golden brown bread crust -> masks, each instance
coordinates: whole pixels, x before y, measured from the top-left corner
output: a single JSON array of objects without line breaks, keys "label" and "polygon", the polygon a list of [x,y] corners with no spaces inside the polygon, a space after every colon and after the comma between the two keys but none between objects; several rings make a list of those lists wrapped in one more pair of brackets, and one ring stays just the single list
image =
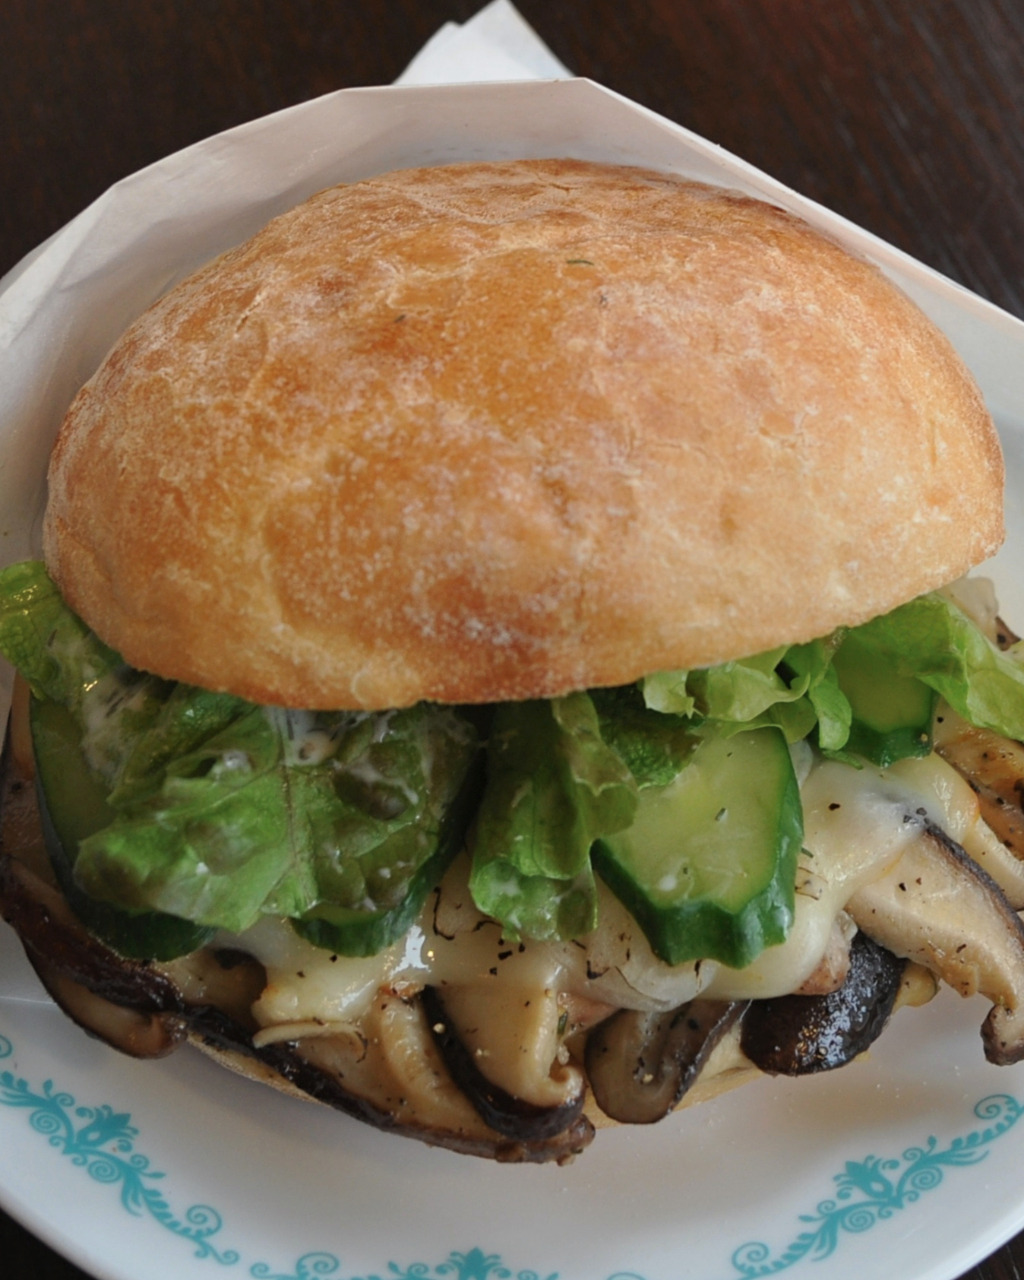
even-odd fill
[{"label": "golden brown bread crust", "polygon": [[70,408],[53,457],[45,555],[68,601],[133,664],[176,678],[288,705],[391,707],[421,699],[480,701],[554,695],[572,688],[625,682],[651,671],[715,663],[854,624],[958,576],[993,551],[1002,538],[1002,461],[979,393],[942,334],[878,272],[783,211],[733,194],[634,169],[554,159],[409,170],[322,192],[175,289],[132,326]]}]

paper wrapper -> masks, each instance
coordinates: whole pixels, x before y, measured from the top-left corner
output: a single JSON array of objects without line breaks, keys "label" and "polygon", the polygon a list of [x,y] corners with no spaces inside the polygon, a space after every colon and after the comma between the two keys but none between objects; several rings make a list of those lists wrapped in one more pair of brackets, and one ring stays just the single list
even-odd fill
[{"label": "paper wrapper", "polygon": [[[588,80],[558,79],[564,70],[506,0],[497,0],[464,26],[447,25],[430,41],[396,86],[342,90],[217,135],[122,180],[14,269],[0,284],[0,564],[38,553],[47,457],[64,409],[127,323],[175,282],[212,256],[249,236],[271,218],[324,186],[406,166],[476,159],[561,156],[647,165],[742,190],[793,211],[880,265],[946,330],[975,374],[997,419],[1014,422],[1024,411],[1024,325],[714,145]],[[5,720],[9,671],[0,692],[0,724]]]}]

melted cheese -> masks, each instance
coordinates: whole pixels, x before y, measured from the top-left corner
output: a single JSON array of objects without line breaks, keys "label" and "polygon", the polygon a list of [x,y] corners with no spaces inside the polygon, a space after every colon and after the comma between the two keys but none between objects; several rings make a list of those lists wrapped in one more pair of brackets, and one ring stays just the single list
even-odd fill
[{"label": "melted cheese", "polygon": [[426,984],[451,989],[474,988],[486,992],[496,1021],[532,994],[564,993],[610,1007],[672,1009],[701,993],[716,973],[716,965],[704,961],[672,968],[654,957],[637,925],[607,890],[600,889],[603,928],[593,937],[577,942],[508,942],[497,923],[482,915],[471,902],[466,882],[466,864],[458,861],[420,918],[399,943],[372,957],[342,957],[303,941],[284,920],[268,917],[242,935],[220,941],[253,954],[267,970],[267,985],[252,1011],[264,1030],[259,1043],[294,1038],[296,1026],[304,1026],[304,1034],[323,1034],[359,1024],[380,988],[417,990]]}]

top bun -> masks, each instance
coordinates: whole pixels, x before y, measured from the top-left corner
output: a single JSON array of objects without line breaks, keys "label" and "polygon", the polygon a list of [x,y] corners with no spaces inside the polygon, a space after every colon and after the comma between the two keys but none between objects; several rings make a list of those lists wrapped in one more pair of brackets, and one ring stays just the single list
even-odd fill
[{"label": "top bun", "polygon": [[630,681],[652,671],[714,664],[856,624],[962,575],[1002,541],[1002,460],[981,396],[943,334],[878,271],[782,210],[726,191],[635,168],[551,160],[464,164],[397,172],[321,192],[176,287],[132,325],[69,409],[52,459],[45,554],[68,603],[134,666],[265,703],[332,708],[520,699]]}]

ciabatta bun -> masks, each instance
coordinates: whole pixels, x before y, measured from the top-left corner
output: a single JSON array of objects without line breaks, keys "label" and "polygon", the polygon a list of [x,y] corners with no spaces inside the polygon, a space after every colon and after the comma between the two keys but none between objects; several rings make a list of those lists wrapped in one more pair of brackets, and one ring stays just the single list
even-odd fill
[{"label": "ciabatta bun", "polygon": [[469,164],[403,171],[322,192],[175,288],[131,327],[70,408],[53,457],[45,538],[47,561],[68,603],[134,666],[263,702],[309,707],[393,707],[418,701],[479,702],[556,695],[575,688],[623,683],[649,672],[717,663],[855,624],[959,576],[1001,542],[1002,468],[996,435],[976,389],[945,337],[878,271],[779,208],[665,174],[568,160]]}]

